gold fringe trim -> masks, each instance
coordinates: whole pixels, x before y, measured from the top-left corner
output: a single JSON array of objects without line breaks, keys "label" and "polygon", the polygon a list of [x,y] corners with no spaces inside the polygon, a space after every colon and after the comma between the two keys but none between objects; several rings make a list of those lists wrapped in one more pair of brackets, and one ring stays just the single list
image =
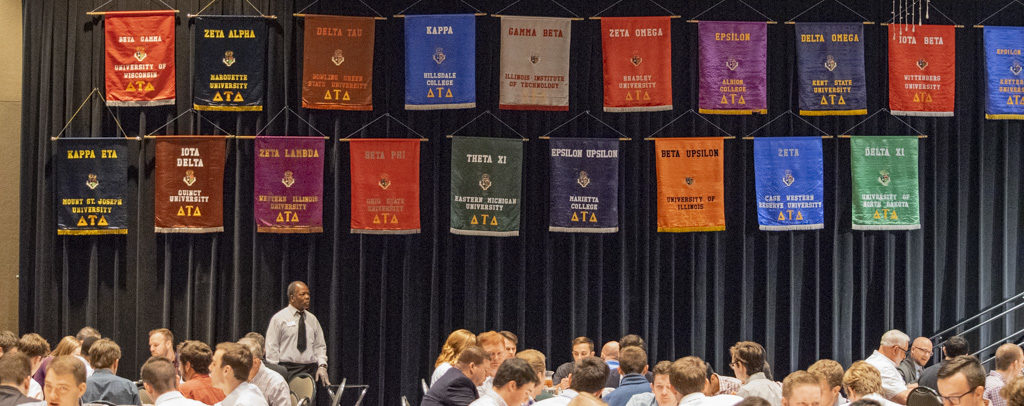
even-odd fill
[{"label": "gold fringe trim", "polygon": [[860,109],[856,110],[800,110],[800,115],[807,116],[842,116],[863,115],[867,115],[867,109]]},{"label": "gold fringe trim", "polygon": [[1024,114],[985,114],[985,118],[991,120],[1024,120]]},{"label": "gold fringe trim", "polygon": [[128,235],[128,229],[108,229],[86,230],[78,230],[61,229],[57,230],[57,235]]},{"label": "gold fringe trim", "polygon": [[323,226],[311,227],[287,227],[265,226],[257,226],[257,232],[264,233],[293,233],[300,234],[323,233]]},{"label": "gold fringe trim", "polygon": [[193,105],[194,110],[203,111],[263,111],[263,106],[210,106],[194,104]]}]

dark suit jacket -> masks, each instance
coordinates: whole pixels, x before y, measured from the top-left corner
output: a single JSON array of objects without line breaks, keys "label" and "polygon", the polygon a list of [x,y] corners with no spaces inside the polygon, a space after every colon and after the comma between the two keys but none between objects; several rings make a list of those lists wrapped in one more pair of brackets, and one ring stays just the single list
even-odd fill
[{"label": "dark suit jacket", "polygon": [[[620,383],[621,377],[617,369],[611,369],[606,382],[605,387],[614,388],[618,388]],[[649,383],[653,383],[653,374],[650,370],[644,376]]]},{"label": "dark suit jacket", "polygon": [[946,362],[945,360],[940,363],[935,364],[924,369],[921,374],[919,378],[917,383],[921,386],[927,387],[933,389],[937,391],[937,375],[939,370]]},{"label": "dark suit jacket", "polygon": [[42,401],[25,396],[15,387],[3,385],[4,386],[0,386],[0,405],[4,406],[13,405],[18,405],[30,403],[42,404]]},{"label": "dark suit jacket", "polygon": [[467,406],[478,398],[477,389],[473,382],[458,369],[453,366],[432,385],[422,399],[420,406]]}]

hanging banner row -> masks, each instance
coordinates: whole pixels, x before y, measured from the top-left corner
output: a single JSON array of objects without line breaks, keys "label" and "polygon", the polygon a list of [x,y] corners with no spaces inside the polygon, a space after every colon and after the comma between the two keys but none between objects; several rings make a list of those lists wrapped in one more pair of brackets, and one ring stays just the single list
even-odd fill
[{"label": "hanging banner row", "polygon": [[[453,137],[451,161],[450,230],[454,235],[519,236],[522,202],[523,140],[486,137]],[[56,143],[57,221],[58,235],[128,234],[126,197],[128,165],[126,138],[60,138]],[[203,233],[224,231],[224,183],[226,138],[218,136],[161,136],[155,141],[154,222],[156,233]],[[253,201],[257,233],[318,233],[323,231],[325,139],[318,137],[260,137],[254,143]],[[351,233],[410,234],[420,233],[420,139],[354,139],[349,143],[351,183]],[[619,230],[620,182],[620,152],[618,139],[576,138],[550,139],[550,232],[613,233]],[[655,145],[658,232],[725,231],[725,187],[723,138],[656,138]],[[918,140],[916,136],[857,136],[851,138],[852,228],[858,230],[904,230],[920,228],[918,197]],[[756,137],[754,147],[758,222],[762,230],[811,230],[824,228],[823,157],[820,137]]]},{"label": "hanging banner row", "polygon": [[[196,110],[237,111],[261,111],[265,105],[268,28],[264,18],[241,16],[197,16],[194,34],[193,105]],[[405,17],[405,107],[411,110],[476,108],[476,16],[468,15],[410,15]],[[301,98],[305,109],[372,110],[375,23],[372,17],[309,15],[304,22]],[[663,111],[673,109],[671,21],[669,17],[603,17],[600,22],[605,112]],[[499,108],[518,110],[569,110],[571,18],[502,16],[501,21]],[[105,19],[107,104],[117,106],[172,105],[175,101],[175,27],[173,11],[108,12]],[[699,112],[709,114],[767,114],[767,23],[700,21],[699,26]],[[796,23],[795,34],[800,115],[864,115],[867,111],[863,23]],[[889,109],[896,115],[953,116],[955,105],[955,28],[949,25],[908,26],[889,24]],[[1024,27],[984,26],[984,59],[986,71],[986,119],[1024,119],[1024,83],[1021,52],[1024,47]]]}]

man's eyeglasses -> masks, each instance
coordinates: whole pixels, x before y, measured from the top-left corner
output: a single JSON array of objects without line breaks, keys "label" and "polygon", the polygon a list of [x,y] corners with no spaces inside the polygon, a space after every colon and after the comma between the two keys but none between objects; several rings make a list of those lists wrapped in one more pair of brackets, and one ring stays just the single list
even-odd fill
[{"label": "man's eyeglasses", "polygon": [[912,349],[920,351],[927,354],[931,354],[933,353],[933,349],[929,349],[927,350],[921,347],[917,347],[915,345]]},{"label": "man's eyeglasses", "polygon": [[971,387],[967,392],[962,394],[954,396],[940,396],[943,400],[944,404],[955,405],[959,405],[961,401],[962,397],[966,396],[974,392],[974,391],[978,386]]}]

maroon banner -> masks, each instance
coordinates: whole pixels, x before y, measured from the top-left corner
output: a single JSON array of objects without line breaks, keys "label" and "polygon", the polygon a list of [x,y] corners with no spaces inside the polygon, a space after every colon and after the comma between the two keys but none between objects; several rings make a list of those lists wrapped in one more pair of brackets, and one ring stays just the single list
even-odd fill
[{"label": "maroon banner", "polygon": [[133,107],[171,105],[175,104],[175,15],[173,10],[107,12],[105,16],[105,71],[106,103],[111,106]]},{"label": "maroon banner", "polygon": [[154,217],[155,233],[197,233],[220,232],[224,231],[223,218],[223,181],[224,175],[226,142],[224,136],[158,136],[155,147],[154,204]]},{"label": "maroon banner", "polygon": [[351,17],[320,15],[307,15],[305,19],[303,67],[302,107],[312,109],[349,110],[372,111],[372,81],[374,50],[375,21],[373,17]]},{"label": "maroon banner", "polygon": [[261,136],[255,139],[255,163],[254,214],[258,232],[269,233],[317,233],[322,232],[324,157],[325,140],[321,137],[299,137],[291,136],[283,137]]}]

